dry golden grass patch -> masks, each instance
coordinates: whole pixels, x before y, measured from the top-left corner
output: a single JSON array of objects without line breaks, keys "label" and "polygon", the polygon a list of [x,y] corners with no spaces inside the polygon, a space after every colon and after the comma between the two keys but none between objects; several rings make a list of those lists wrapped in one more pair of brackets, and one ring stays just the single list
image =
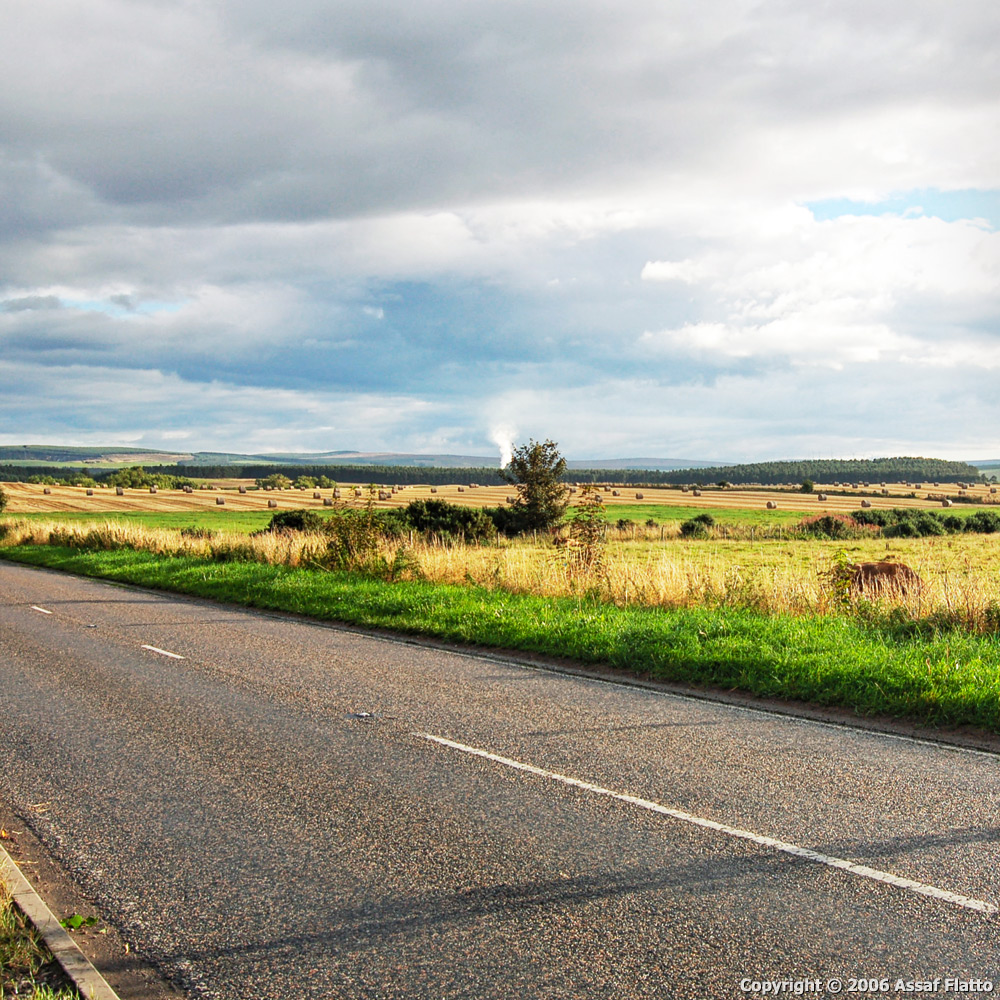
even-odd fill
[{"label": "dry golden grass patch", "polygon": [[[943,612],[970,622],[982,621],[988,609],[1000,606],[1000,535],[964,534],[913,539],[832,541],[817,539],[778,540],[682,539],[673,534],[661,543],[656,532],[629,534],[611,532],[599,570],[587,571],[574,561],[573,552],[555,546],[548,538],[501,540],[497,545],[446,545],[409,538],[380,540],[376,554],[389,566],[402,546],[407,552],[407,566],[429,581],[552,596],[591,594],[620,605],[690,607],[704,604],[749,607],[769,613],[826,613],[839,607],[828,574],[841,551],[855,563],[892,559],[910,565],[925,582],[920,592],[896,599],[914,616]],[[324,535],[302,533],[249,535],[216,530],[211,537],[186,536],[176,529],[154,528],[109,519],[61,524],[57,521],[8,519],[4,545],[54,542],[88,548],[134,548],[162,554],[260,562],[294,567],[323,565],[328,542]]]}]

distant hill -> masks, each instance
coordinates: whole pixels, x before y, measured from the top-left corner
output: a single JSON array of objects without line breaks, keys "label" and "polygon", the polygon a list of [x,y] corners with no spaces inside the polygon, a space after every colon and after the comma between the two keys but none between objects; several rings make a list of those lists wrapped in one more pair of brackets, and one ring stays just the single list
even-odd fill
[{"label": "distant hill", "polygon": [[[75,447],[44,445],[22,445],[18,446],[0,446],[0,463],[16,465],[60,465],[93,466],[126,465],[233,466],[265,465],[414,467],[419,468],[499,468],[498,454],[486,456],[365,452],[345,450],[314,453],[283,453],[249,454],[209,452],[170,452],[120,446]],[[570,469],[640,470],[671,470],[702,467],[712,463],[703,461],[667,458],[627,458],[613,459],[575,460],[567,463]]]}]

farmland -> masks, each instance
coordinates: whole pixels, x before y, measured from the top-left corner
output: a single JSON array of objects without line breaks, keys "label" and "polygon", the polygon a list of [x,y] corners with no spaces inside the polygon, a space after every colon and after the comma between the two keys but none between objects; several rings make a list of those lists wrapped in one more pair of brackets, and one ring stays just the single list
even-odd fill
[{"label": "farmland", "polygon": [[[942,502],[902,483],[856,491],[738,490],[622,489],[606,492],[608,527],[598,562],[587,566],[545,533],[475,545],[411,533],[381,537],[358,560],[333,561],[324,535],[260,533],[276,512],[303,509],[335,517],[370,502],[344,483],[334,509],[331,490],[256,490],[251,482],[219,481],[192,492],[100,489],[4,484],[10,503],[1,521],[0,555],[20,561],[326,618],[610,664],[669,680],[715,685],[940,723],[975,725],[1000,733],[1000,575],[1000,536],[953,529],[934,537],[884,537],[874,528],[840,540],[810,537],[797,526],[806,518],[857,511],[863,499],[879,509],[939,510]],[[833,567],[887,558],[910,564],[924,582],[918,591],[877,601],[846,599],[830,582]],[[435,498],[470,507],[501,506],[511,488],[409,486],[370,504],[377,511]],[[966,490],[975,503],[957,503],[948,514],[967,517],[997,499],[986,486]],[[711,513],[716,525],[701,537],[682,537],[680,523],[698,513]],[[958,483],[931,490],[959,497]]]},{"label": "farmland", "polygon": [[[678,520],[706,511],[725,519],[752,520],[759,523],[779,523],[811,514],[851,512],[867,501],[874,508],[906,507],[933,509],[941,507],[940,497],[965,495],[969,500],[981,503],[997,502],[998,496],[985,484],[966,485],[956,483],[926,484],[918,491],[910,484],[890,484],[854,488],[817,486],[811,494],[792,488],[705,488],[698,491],[675,488],[606,487],[601,492],[610,518]],[[154,493],[144,489],[125,490],[121,496],[105,486],[88,490],[83,487],[9,483],[3,487],[9,498],[9,513],[71,513],[194,512],[225,507],[225,513],[263,511],[270,509],[323,508],[323,500],[332,498],[333,490],[257,490],[253,480],[222,479],[207,482],[191,493],[160,488]],[[513,487],[451,484],[444,486],[406,486],[392,492],[388,499],[374,501],[376,508],[401,507],[413,500],[434,498],[469,507],[503,506]],[[341,483],[342,503],[361,506],[367,502],[367,483]],[[766,509],[768,500],[778,505],[774,511]],[[355,489],[363,491],[360,499],[354,496]]]}]

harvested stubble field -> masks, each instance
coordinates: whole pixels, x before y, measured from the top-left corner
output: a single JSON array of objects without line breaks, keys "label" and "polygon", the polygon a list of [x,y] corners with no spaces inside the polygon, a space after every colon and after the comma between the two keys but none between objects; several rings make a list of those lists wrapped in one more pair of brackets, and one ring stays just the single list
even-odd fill
[{"label": "harvested stubble field", "polygon": [[[723,516],[752,513],[786,522],[790,515],[835,513],[844,514],[860,507],[863,499],[871,503],[872,509],[897,507],[940,508],[940,496],[960,494],[960,484],[942,483],[936,487],[926,483],[920,492],[905,484],[886,484],[887,496],[883,496],[878,485],[842,493],[843,487],[818,485],[810,495],[792,487],[703,489],[700,496],[674,488],[609,487],[601,492],[610,517],[652,516],[656,521],[686,516],[690,510],[716,512]],[[160,488],[154,494],[145,489],[126,489],[121,497],[107,487],[95,487],[90,496],[84,487],[7,483],[3,487],[9,498],[9,513],[100,513],[215,510],[226,511],[267,511],[271,500],[277,509],[324,508],[323,498],[332,499],[332,489],[257,490],[252,480],[220,480],[191,493]],[[373,504],[378,508],[402,507],[414,500],[438,499],[469,507],[502,506],[514,490],[508,486],[479,486],[453,484],[440,486],[406,486]],[[360,506],[367,502],[367,483],[341,484],[341,503]],[[979,503],[997,502],[999,494],[991,494],[987,485],[971,486],[964,492]],[[765,509],[769,500],[777,505],[775,510]],[[362,489],[362,499],[355,498],[354,489]]]}]

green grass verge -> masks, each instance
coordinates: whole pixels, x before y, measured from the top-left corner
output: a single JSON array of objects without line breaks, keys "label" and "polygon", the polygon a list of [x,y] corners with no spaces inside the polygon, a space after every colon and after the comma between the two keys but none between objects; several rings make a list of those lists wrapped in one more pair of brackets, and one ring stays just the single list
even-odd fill
[{"label": "green grass verge", "polygon": [[28,1000],[80,1000],[80,995],[68,982],[66,975],[46,947],[40,936],[13,901],[5,886],[0,882],[0,1000],[10,996]]},{"label": "green grass verge", "polygon": [[658,609],[614,606],[585,599],[550,598],[420,582],[387,582],[349,573],[332,573],[250,563],[220,563],[186,557],[164,558],[138,551],[87,552],[48,546],[25,546],[0,550],[2,558],[255,607],[491,647],[527,651],[631,670],[655,678],[847,708],[864,715],[884,714],[936,725],[967,725],[1000,733],[1000,636],[953,632],[909,637],[836,616],[771,616],[735,608]]}]

